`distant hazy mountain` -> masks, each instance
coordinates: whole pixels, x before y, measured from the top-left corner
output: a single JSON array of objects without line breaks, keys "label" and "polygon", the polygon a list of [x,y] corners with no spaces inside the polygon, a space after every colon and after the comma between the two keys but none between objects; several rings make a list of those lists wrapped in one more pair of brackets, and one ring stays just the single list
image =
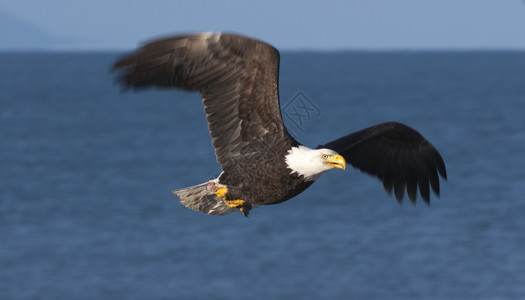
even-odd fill
[{"label": "distant hazy mountain", "polygon": [[50,34],[34,25],[7,12],[0,10],[0,50],[32,50],[51,49],[58,48],[67,41]]}]

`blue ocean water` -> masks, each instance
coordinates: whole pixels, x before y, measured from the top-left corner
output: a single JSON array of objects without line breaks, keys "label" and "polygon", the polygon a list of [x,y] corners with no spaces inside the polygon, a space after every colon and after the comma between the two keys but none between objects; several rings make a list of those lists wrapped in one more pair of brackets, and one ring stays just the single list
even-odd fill
[{"label": "blue ocean water", "polygon": [[292,299],[452,299],[525,299],[525,82],[525,52],[300,52],[281,55],[281,103],[283,107],[301,100],[315,109],[301,117],[285,112],[285,120],[291,132],[305,145],[314,146],[380,122],[395,120],[416,128],[440,151],[447,165],[449,180],[442,183],[442,198],[433,198],[430,207],[419,201],[414,207],[408,201],[400,205],[384,192],[379,181],[354,169],[331,171],[298,197],[282,204],[255,208],[248,219],[237,213],[223,217],[209,216],[185,209],[169,191],[209,180],[219,175],[198,94],[154,89],[140,93],[120,92],[108,70],[118,53],[2,53],[0,61],[0,299]]}]

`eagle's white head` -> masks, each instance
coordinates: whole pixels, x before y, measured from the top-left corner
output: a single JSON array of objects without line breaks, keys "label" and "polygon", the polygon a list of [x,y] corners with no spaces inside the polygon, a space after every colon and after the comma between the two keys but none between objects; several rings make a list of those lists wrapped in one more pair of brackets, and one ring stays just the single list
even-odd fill
[{"label": "eagle's white head", "polygon": [[321,174],[334,168],[345,169],[346,165],[345,159],[335,151],[328,149],[313,149],[300,145],[300,146],[291,148],[285,157],[286,163],[292,174],[302,175],[307,180],[313,181],[319,178]]}]

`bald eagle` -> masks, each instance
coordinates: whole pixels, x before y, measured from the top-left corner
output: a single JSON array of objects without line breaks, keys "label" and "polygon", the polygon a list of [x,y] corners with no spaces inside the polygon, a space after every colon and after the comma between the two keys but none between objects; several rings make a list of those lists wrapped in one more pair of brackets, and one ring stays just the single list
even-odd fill
[{"label": "bald eagle", "polygon": [[429,204],[430,198],[429,186],[439,196],[439,174],[446,180],[446,170],[444,162],[437,150],[420,134],[412,128],[396,122],[382,123],[350,134],[312,149],[305,146],[294,139],[286,129],[281,116],[278,85],[279,67],[279,52],[267,43],[241,35],[220,33],[202,33],[166,38],[145,44],[133,53],[119,59],[113,66],[119,73],[118,82],[124,86],[136,89],[155,86],[180,89],[200,92],[217,161],[222,166],[222,172],[217,178],[201,184],[172,191],[179,197],[182,204],[191,209],[205,213],[222,215],[237,211],[247,216],[251,209],[257,206],[281,203],[301,193],[325,172],[332,169],[345,169],[347,162],[356,168],[379,178],[387,192],[394,193],[399,203],[403,199],[405,188],[411,201],[415,203],[418,186],[422,199]]}]

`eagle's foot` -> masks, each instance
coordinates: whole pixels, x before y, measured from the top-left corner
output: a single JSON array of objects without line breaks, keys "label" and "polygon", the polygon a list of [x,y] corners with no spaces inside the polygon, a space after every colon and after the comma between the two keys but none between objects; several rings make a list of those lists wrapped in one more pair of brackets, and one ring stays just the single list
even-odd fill
[{"label": "eagle's foot", "polygon": [[226,205],[230,207],[239,209],[243,214],[246,218],[247,217],[251,209],[252,208],[250,204],[245,201],[241,199],[231,200],[227,200],[226,193],[227,195],[227,188],[225,187],[221,187],[215,191],[216,196],[220,198],[224,201]]},{"label": "eagle's foot", "polygon": [[227,189],[226,187],[222,187],[218,189],[215,192],[216,196],[224,200],[225,202],[226,200]]},{"label": "eagle's foot", "polygon": [[225,200],[226,205],[233,208],[239,208],[245,205],[245,201],[240,199],[235,199],[237,200]]},{"label": "eagle's foot", "polygon": [[239,209],[243,214],[246,218],[247,217],[251,208],[251,205],[245,201],[240,199],[235,199],[237,200],[224,200],[226,205],[230,207]]}]

